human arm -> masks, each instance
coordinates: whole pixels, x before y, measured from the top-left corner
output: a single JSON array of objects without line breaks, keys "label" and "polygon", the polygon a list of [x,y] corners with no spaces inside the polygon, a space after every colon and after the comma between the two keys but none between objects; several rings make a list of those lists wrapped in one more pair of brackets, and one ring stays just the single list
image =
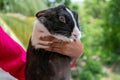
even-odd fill
[{"label": "human arm", "polygon": [[[46,36],[48,37],[41,37],[40,39],[45,41],[49,41],[53,42],[46,45],[45,43],[45,46],[49,46],[49,48],[46,48],[46,50],[54,52],[57,52],[61,54],[66,55],[72,58],[72,59],[76,59],[80,57],[81,56],[84,49],[83,46],[82,42],[80,41],[67,42],[59,40],[51,36]],[[43,43],[42,45],[44,45]]]},{"label": "human arm", "polygon": [[1,27],[0,28],[0,67],[4,70],[8,72],[13,76],[19,80],[25,80],[24,69],[25,71],[26,61],[26,53],[24,49],[16,42],[12,39],[5,33]]}]

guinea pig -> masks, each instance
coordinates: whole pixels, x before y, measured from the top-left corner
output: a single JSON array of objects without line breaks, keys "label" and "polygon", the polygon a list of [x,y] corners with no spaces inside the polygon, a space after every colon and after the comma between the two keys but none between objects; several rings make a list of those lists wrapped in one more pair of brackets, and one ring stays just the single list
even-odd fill
[{"label": "guinea pig", "polygon": [[70,62],[71,60],[69,56],[63,55],[59,53],[47,51],[44,49],[49,47],[48,46],[44,46],[39,43],[42,43],[47,44],[51,42],[47,41],[44,41],[40,40],[40,37],[48,36],[52,36],[60,40],[69,42],[72,41],[80,40],[81,34],[79,25],[78,20],[78,14],[74,11],[63,5],[60,5],[60,6],[41,11],[36,14],[37,19],[35,20],[32,34],[31,38],[30,38],[28,47],[27,52],[27,57],[26,74],[26,80],[70,80],[71,75],[70,70]]}]

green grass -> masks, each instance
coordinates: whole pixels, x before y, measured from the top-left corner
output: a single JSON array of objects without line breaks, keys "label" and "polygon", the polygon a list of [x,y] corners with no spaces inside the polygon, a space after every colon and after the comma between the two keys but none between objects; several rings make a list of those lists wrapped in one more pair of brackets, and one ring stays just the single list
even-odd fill
[{"label": "green grass", "polygon": [[9,27],[10,25],[10,27],[16,35],[18,38],[18,40],[19,38],[22,43],[24,47],[25,45],[25,48],[27,48],[30,36],[31,36],[31,34],[33,26],[34,18],[30,18],[22,19],[15,17],[11,16],[7,16],[3,14],[0,14],[0,17],[6,22]]}]

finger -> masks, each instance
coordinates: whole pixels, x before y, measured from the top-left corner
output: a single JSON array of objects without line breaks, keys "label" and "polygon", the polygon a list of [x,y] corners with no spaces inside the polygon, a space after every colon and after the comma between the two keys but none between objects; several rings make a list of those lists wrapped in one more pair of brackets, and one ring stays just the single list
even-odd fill
[{"label": "finger", "polygon": [[38,45],[49,46],[52,44],[50,43],[46,44],[40,43],[36,44]]},{"label": "finger", "polygon": [[49,45],[53,43],[49,41],[43,41],[39,40],[40,41],[36,44],[40,45],[49,46],[51,46]]},{"label": "finger", "polygon": [[40,40],[47,41],[53,41],[55,43],[63,42],[64,41],[54,38],[56,37],[50,36],[46,36],[44,37],[40,37]]},{"label": "finger", "polygon": [[54,40],[52,44],[51,42],[51,46],[56,46],[63,47],[67,45],[68,43],[69,42],[59,41],[61,40],[56,40],[55,42]]},{"label": "finger", "polygon": [[44,37],[40,37],[40,40],[47,41],[51,41],[55,39],[53,36],[46,36]]},{"label": "finger", "polygon": [[70,43],[67,41],[65,41],[58,39],[55,38],[53,41],[55,43],[61,43],[65,44],[66,43]]},{"label": "finger", "polygon": [[54,38],[56,39],[53,39],[54,44],[55,43],[60,43],[64,41]]},{"label": "finger", "polygon": [[45,49],[50,47],[48,46],[40,45],[36,45],[35,47],[36,49],[40,48]]}]

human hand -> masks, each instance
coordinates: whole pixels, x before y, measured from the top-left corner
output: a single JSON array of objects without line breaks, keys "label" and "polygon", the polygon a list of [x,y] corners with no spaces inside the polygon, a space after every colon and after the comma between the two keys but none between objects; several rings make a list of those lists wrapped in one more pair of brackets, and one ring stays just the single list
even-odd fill
[{"label": "human hand", "polygon": [[44,41],[50,41],[53,43],[49,43],[46,45],[45,43],[45,45],[50,47],[48,48],[46,48],[44,49],[52,52],[57,52],[61,54],[66,55],[72,58],[73,59],[79,58],[81,55],[83,51],[83,46],[81,42],[82,41],[79,41],[67,42],[60,40],[59,40],[51,36],[46,36],[48,37],[41,37],[40,39]]}]

